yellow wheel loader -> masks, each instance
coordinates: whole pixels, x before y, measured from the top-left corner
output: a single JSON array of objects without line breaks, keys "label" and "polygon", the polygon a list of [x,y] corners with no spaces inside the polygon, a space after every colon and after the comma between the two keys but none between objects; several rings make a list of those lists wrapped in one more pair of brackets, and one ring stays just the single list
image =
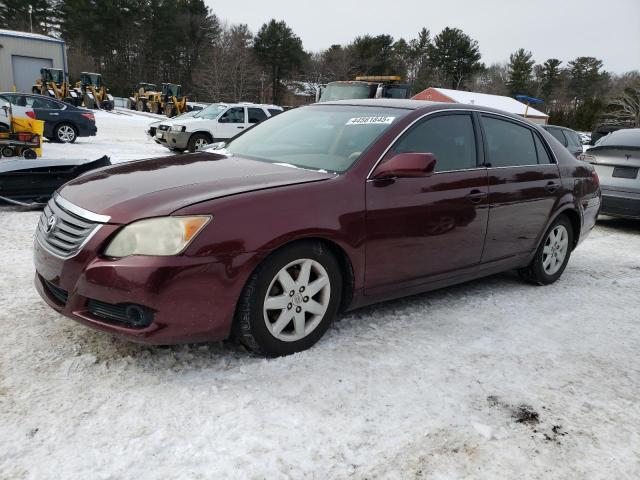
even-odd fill
[{"label": "yellow wheel loader", "polygon": [[65,78],[63,70],[50,68],[42,68],[40,71],[40,77],[32,87],[32,93],[52,97],[57,99],[77,106],[81,103],[81,99],[74,90],[70,88],[69,84]]},{"label": "yellow wheel loader", "polygon": [[108,93],[108,90],[103,83],[101,74],[85,72],[82,71],[80,79],[76,84],[75,89],[76,94],[82,99],[82,105],[87,108],[97,109],[112,110],[115,105],[114,99],[112,95]]},{"label": "yellow wheel loader", "polygon": [[133,94],[129,97],[130,103],[130,108],[141,112],[148,111],[147,104],[150,98],[153,99],[160,95],[156,84],[153,84],[144,82],[140,82],[134,86]]}]

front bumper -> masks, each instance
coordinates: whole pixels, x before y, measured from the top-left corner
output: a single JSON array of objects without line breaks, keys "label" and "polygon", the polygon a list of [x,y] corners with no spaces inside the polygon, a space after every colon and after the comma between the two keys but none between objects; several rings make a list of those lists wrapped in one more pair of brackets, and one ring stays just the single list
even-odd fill
[{"label": "front bumper", "polygon": [[640,193],[626,192],[608,189],[602,189],[602,214],[607,215],[634,218],[640,218]]},{"label": "front bumper", "polygon": [[[117,260],[103,258],[95,253],[117,227],[113,225],[103,225],[93,239],[74,257],[64,260],[53,255],[36,241],[34,245],[34,261],[36,269],[35,284],[37,291],[47,304],[60,313],[82,324],[135,342],[161,345],[222,340],[229,336],[237,300],[243,287],[246,276],[236,262],[242,265],[251,257],[246,253],[225,261],[213,261],[209,258],[181,256],[169,257],[155,257],[133,256]],[[127,304],[141,305],[153,312],[153,322],[142,328],[135,328],[98,315],[91,308],[91,301],[116,306]]]},{"label": "front bumper", "polygon": [[163,139],[158,139],[162,142],[164,140],[164,145],[169,148],[174,149],[186,149],[188,145],[189,139],[192,133],[188,132],[180,132],[168,130],[170,131],[164,131],[164,135]]}]

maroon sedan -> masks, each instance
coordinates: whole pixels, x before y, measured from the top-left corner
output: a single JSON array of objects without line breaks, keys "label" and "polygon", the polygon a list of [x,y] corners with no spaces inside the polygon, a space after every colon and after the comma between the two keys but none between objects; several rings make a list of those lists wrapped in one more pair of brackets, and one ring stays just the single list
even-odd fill
[{"label": "maroon sedan", "polygon": [[338,311],[438,288],[514,268],[535,284],[549,284],[560,278],[572,251],[593,227],[600,208],[600,188],[592,165],[577,160],[547,132],[518,117],[482,107],[403,100],[361,100],[318,104],[279,114],[212,151],[122,164],[87,174],[63,186],[46,207],[38,225],[34,250],[37,289],[50,307],[83,324],[139,342],[165,344],[219,340],[234,335],[254,351],[269,356],[288,354],[311,347],[325,332]]}]

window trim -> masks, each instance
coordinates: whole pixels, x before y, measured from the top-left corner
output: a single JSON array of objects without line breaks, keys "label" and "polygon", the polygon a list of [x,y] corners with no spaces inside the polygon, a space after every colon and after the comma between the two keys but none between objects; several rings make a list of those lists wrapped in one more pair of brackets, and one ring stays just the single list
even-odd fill
[{"label": "window trim", "polygon": [[[480,116],[481,114],[494,115],[503,118],[526,127],[534,131],[537,130],[526,121],[518,119],[507,115],[480,109],[453,108],[449,109],[440,109],[425,113],[415,119],[400,132],[388,145],[370,169],[365,180],[368,182],[374,180],[370,177],[391,148],[400,137],[410,128],[416,123],[425,117],[439,113],[445,112],[465,112]],[[482,139],[483,164],[477,168],[468,170],[487,169],[484,154],[484,134],[481,121],[479,122]],[[548,144],[546,140],[541,134],[541,139],[551,153],[551,159],[555,162],[548,165],[558,165],[557,158],[554,151]],[[513,167],[490,167],[493,168],[515,168]],[[444,174],[449,172],[440,172]]]},{"label": "window trim", "polygon": [[451,113],[446,111],[441,111],[437,114],[432,116],[432,118],[426,118],[422,117],[419,121],[413,122],[411,126],[394,139],[388,151],[383,154],[382,159],[386,157],[388,153],[394,151],[394,147],[407,135],[409,135],[414,128],[418,128],[419,126],[436,118],[450,116],[459,116],[466,115],[471,121],[472,131],[474,136],[475,152],[475,167],[459,169],[455,169],[440,171],[436,171],[432,174],[443,174],[453,172],[469,171],[484,168],[483,164],[484,160],[484,153],[481,145],[479,142],[479,126],[472,111],[457,110]]},{"label": "window trim", "polygon": [[485,164],[486,168],[495,169],[516,168],[552,165],[558,165],[557,159],[554,153],[542,136],[536,130],[536,129],[524,122],[520,122],[507,116],[498,114],[491,112],[478,112],[479,119],[483,136],[483,146],[487,152],[488,150],[488,146],[486,140],[486,135],[484,129],[484,125],[481,117],[485,116],[489,117],[494,116],[503,118],[497,118],[500,120],[508,121],[528,129],[532,135],[532,140],[534,140],[534,148],[536,152],[536,160],[539,161],[537,150],[533,136],[537,134],[539,139],[542,143],[543,147],[547,149],[547,153],[552,162],[547,164],[540,164],[542,163],[520,165],[498,166],[492,166],[490,162]]}]

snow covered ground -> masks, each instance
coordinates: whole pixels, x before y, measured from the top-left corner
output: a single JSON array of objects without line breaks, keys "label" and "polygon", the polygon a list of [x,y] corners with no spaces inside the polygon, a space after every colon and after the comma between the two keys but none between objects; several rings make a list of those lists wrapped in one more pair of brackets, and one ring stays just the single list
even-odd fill
[{"label": "snow covered ground", "polygon": [[108,155],[114,163],[144,158],[148,158],[171,155],[168,149],[156,143],[145,133],[149,124],[155,121],[165,119],[166,117],[147,113],[143,114],[123,109],[119,109],[112,112],[100,111],[94,111],[98,130],[97,135],[92,137],[79,137],[74,144],[44,143],[43,148],[43,159],[85,159],[94,160],[104,155]]},{"label": "snow covered ground", "polygon": [[0,208],[0,329],[0,479],[15,479],[278,478],[503,479],[640,479],[640,222],[605,219],[575,253],[561,281],[550,287],[537,287],[521,283],[514,274],[504,274],[419,296],[374,306],[344,316],[311,351],[275,360],[260,359],[229,343],[156,348],[132,344],[86,328],[54,313],[39,298],[32,286],[31,239],[39,213]]}]

